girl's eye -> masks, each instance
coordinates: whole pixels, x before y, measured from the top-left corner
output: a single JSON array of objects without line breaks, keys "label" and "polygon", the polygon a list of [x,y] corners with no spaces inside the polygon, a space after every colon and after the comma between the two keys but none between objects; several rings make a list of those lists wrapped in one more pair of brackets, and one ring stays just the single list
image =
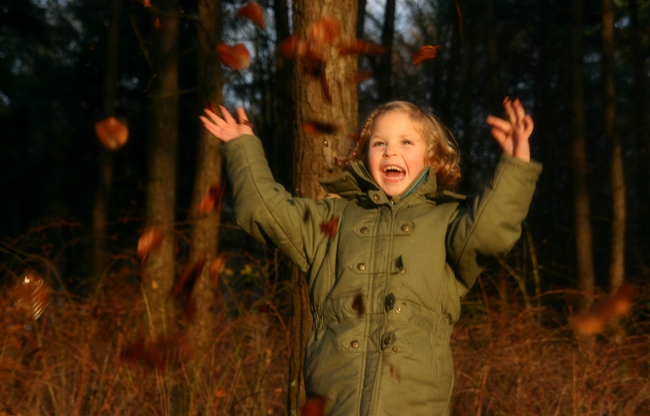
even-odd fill
[{"label": "girl's eye", "polygon": [[409,145],[414,143],[410,140],[405,140],[404,139],[403,144],[407,144]]},{"label": "girl's eye", "polygon": [[372,144],[373,147],[382,146],[384,145],[384,143],[379,141],[377,141]]}]

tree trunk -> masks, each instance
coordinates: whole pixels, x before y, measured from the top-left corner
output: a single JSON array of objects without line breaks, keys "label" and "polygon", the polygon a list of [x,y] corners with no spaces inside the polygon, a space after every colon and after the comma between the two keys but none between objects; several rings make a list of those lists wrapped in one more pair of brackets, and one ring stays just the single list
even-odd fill
[{"label": "tree trunk", "polygon": [[[356,132],[358,125],[358,101],[356,88],[350,88],[349,79],[357,70],[357,56],[336,56],[335,51],[331,48],[324,52],[325,70],[331,95],[331,104],[326,98],[320,81],[303,72],[302,66],[298,63],[294,69],[294,96],[296,131],[294,162],[294,187],[296,196],[318,199],[326,195],[317,181],[319,177],[331,175],[340,171],[335,163],[336,153],[347,153],[349,134]],[[292,320],[292,341],[290,371],[290,384],[288,402],[288,415],[298,415],[301,401],[304,396],[301,379],[305,342],[311,327],[311,319],[308,307],[306,284],[304,277],[296,271],[292,277],[292,293],[294,309]],[[310,25],[320,17],[331,17],[340,23],[341,39],[350,40],[356,38],[356,0],[325,0],[318,2],[307,0],[298,0],[293,3],[295,33],[303,39],[308,39]],[[302,130],[303,123],[311,120],[342,125],[339,135],[306,135]]]},{"label": "tree trunk", "polygon": [[499,69],[500,65],[496,29],[494,5],[494,0],[484,0],[484,15],[486,28],[485,35],[485,43],[488,61],[488,108],[492,114],[499,114],[503,112],[502,101],[504,99],[499,79]]},{"label": "tree trunk", "polygon": [[615,19],[612,0],[603,0],[602,27],[603,55],[603,72],[605,108],[604,109],[605,135],[610,148],[610,184],[612,197],[611,248],[610,266],[609,270],[610,288],[613,293],[620,287],[624,280],[625,268],[626,206],[626,188],[620,139],[616,131],[616,94],[614,80],[614,23]]},{"label": "tree trunk", "polygon": [[167,332],[169,328],[172,309],[167,303],[175,274],[174,250],[175,244],[174,229],[176,194],[176,161],[178,130],[178,73],[177,44],[179,19],[176,14],[178,9],[178,0],[159,0],[157,4],[161,28],[155,34],[155,42],[153,50],[155,77],[152,82],[150,98],[148,166],[148,174],[146,192],[146,214],[148,225],[162,227],[163,233],[162,243],[159,250],[150,254],[146,264],[144,287],[150,315],[150,332],[152,336]]},{"label": "tree trunk", "polygon": [[593,303],[594,286],[593,243],[591,222],[590,199],[587,184],[587,164],[585,132],[583,60],[583,0],[571,0],[569,7],[569,14],[572,20],[569,43],[570,51],[570,91],[572,116],[571,125],[572,144],[571,157],[573,169],[574,206],[578,284],[579,288],[584,295],[581,308],[587,307]]},{"label": "tree trunk", "polygon": [[376,75],[378,84],[379,103],[384,103],[390,101],[393,96],[393,90],[391,87],[392,63],[392,51],[394,36],[395,18],[396,0],[386,0],[384,25],[382,33],[382,45],[385,51],[380,57]]},{"label": "tree trunk", "polygon": [[[194,264],[200,257],[205,256],[205,267],[194,289],[198,305],[196,319],[189,331],[189,338],[192,339],[199,355],[207,354],[213,339],[212,333],[215,298],[210,282],[208,267],[217,256],[220,214],[216,209],[206,213],[200,213],[195,210],[211,188],[222,186],[220,141],[215,138],[204,128],[199,128],[197,148],[197,162],[190,214],[192,231],[191,236],[192,249],[190,255],[190,264]],[[197,38],[198,94],[200,106],[209,103],[215,108],[222,103],[222,75],[221,64],[215,49],[220,38],[221,28],[221,0],[198,0]]]},{"label": "tree trunk", "polygon": [[[90,291],[98,290],[105,271],[107,261],[106,250],[106,225],[110,207],[110,197],[112,185],[113,159],[111,151],[103,147],[100,147],[98,174],[92,218],[92,239],[91,276]],[[118,76],[119,39],[121,18],[122,0],[111,0],[109,25],[107,35],[104,65],[105,65],[102,112],[104,117],[114,115],[117,92],[116,84]]]}]

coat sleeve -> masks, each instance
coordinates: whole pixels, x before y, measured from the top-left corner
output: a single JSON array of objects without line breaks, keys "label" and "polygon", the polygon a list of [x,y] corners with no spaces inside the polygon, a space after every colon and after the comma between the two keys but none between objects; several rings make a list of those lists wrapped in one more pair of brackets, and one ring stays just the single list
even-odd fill
[{"label": "coat sleeve", "polygon": [[536,161],[526,162],[504,154],[497,165],[493,179],[483,193],[459,206],[455,216],[449,226],[446,239],[447,258],[461,286],[459,295],[464,296],[469,290],[479,274],[489,261],[510,251],[521,235],[521,224],[526,217],[534,192],[536,182],[543,166]]},{"label": "coat sleeve", "polygon": [[333,203],[326,200],[316,202],[306,198],[294,198],[273,178],[260,141],[256,136],[244,135],[223,145],[222,152],[226,162],[226,170],[231,181],[237,219],[237,224],[258,241],[276,246],[296,264],[304,272],[308,271],[318,244],[326,237],[320,230],[320,224],[333,215]]}]

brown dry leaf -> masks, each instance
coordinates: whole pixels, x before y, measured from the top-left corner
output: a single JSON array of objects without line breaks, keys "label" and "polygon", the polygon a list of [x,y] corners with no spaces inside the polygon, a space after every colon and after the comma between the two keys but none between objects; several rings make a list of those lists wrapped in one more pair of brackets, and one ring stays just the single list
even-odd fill
[{"label": "brown dry leaf", "polygon": [[161,21],[159,17],[156,17],[154,20],[154,28],[159,31],[160,31],[164,30],[162,26],[162,25]]},{"label": "brown dry leaf", "polygon": [[143,0],[143,6],[146,8],[151,7],[151,0]]},{"label": "brown dry leaf", "polygon": [[188,321],[192,321],[195,316],[197,306],[195,298],[193,296],[193,290],[202,272],[205,262],[205,255],[201,255],[193,265],[188,266],[182,276],[177,281],[172,288],[172,295],[180,304],[183,309],[184,318]]},{"label": "brown dry leaf", "polygon": [[211,186],[201,202],[197,208],[197,212],[206,213],[216,209],[216,211],[220,211],[222,197],[225,189],[225,183],[223,182],[220,184],[216,184]]},{"label": "brown dry leaf", "polygon": [[177,334],[177,335],[162,336],[152,343],[145,343],[144,338],[140,337],[130,344],[121,350],[120,355],[121,360],[130,364],[134,364],[139,363],[149,367],[155,367],[159,369],[163,369],[170,365],[174,365],[186,362],[192,357],[193,350],[185,341],[183,337]]},{"label": "brown dry leaf", "polygon": [[308,135],[322,135],[320,134],[330,135],[338,133],[341,129],[341,126],[334,124],[320,122],[311,120],[303,123],[302,128],[304,133]]},{"label": "brown dry leaf", "polygon": [[593,335],[601,333],[606,329],[607,325],[610,320],[627,316],[631,310],[632,306],[632,302],[635,294],[635,289],[633,285],[627,284],[623,284],[619,289],[616,294],[603,301],[596,304],[588,310],[579,314],[570,317],[570,323],[576,331],[584,335]]},{"label": "brown dry leaf", "polygon": [[364,71],[361,71],[354,74],[350,77],[350,82],[353,84],[360,84],[372,78],[372,72],[368,70]]},{"label": "brown dry leaf", "polygon": [[222,252],[212,261],[209,267],[209,273],[211,282],[214,287],[217,287],[218,283],[218,279],[220,274],[225,268],[224,253]]},{"label": "brown dry leaf", "polygon": [[325,407],[327,400],[324,396],[309,396],[304,405],[301,409],[300,414],[302,416],[325,416]]},{"label": "brown dry leaf", "polygon": [[159,249],[161,245],[163,235],[162,230],[158,227],[149,227],[144,230],[140,237],[138,242],[137,253],[138,257],[141,258],[142,262],[146,261],[150,253]]},{"label": "brown dry leaf", "polygon": [[418,51],[413,54],[411,60],[414,65],[417,65],[426,60],[434,58],[437,54],[438,46],[425,45],[421,47]]},{"label": "brown dry leaf", "polygon": [[250,64],[250,53],[244,44],[236,44],[232,46],[222,42],[217,45],[216,50],[220,57],[223,65],[238,70],[245,70]]},{"label": "brown dry leaf", "polygon": [[225,389],[220,389],[216,391],[215,396],[217,398],[223,398],[227,397],[227,393]]},{"label": "brown dry leaf", "polygon": [[339,55],[362,54],[371,55],[384,53],[385,50],[383,46],[375,44],[365,41],[356,39],[350,42],[345,43],[341,43],[339,47]]},{"label": "brown dry leaf", "polygon": [[265,21],[263,11],[261,7],[256,2],[251,1],[237,11],[237,16],[241,18],[246,18],[250,20],[255,24],[263,29],[265,28]]},{"label": "brown dry leaf", "polygon": [[307,51],[307,42],[299,38],[296,33],[288,38],[283,40],[280,45],[280,54],[286,58],[301,57],[306,55]]},{"label": "brown dry leaf", "polygon": [[335,216],[332,216],[328,222],[323,222],[325,223],[320,224],[320,227],[321,231],[331,239],[335,237],[337,230],[339,222],[339,218]]},{"label": "brown dry leaf", "polygon": [[313,44],[316,49],[319,49],[324,46],[334,44],[339,39],[340,33],[340,26],[338,20],[328,17],[321,17],[312,24],[309,31],[309,43]]},{"label": "brown dry leaf", "polygon": [[126,125],[116,118],[111,116],[99,121],[95,123],[95,133],[103,146],[112,151],[118,150],[120,148],[126,143],[128,139],[129,131]]},{"label": "brown dry leaf", "polygon": [[17,283],[13,290],[14,302],[14,307],[20,314],[29,319],[38,319],[49,303],[49,286],[40,276],[33,272],[27,272]]}]

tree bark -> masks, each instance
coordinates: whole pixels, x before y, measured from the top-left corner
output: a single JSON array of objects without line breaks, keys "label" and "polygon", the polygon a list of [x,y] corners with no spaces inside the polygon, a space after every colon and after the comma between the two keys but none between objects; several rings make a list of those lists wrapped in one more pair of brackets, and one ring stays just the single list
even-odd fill
[{"label": "tree bark", "polygon": [[494,0],[484,0],[484,15],[486,28],[485,35],[485,43],[488,61],[488,107],[492,114],[499,114],[503,112],[502,102],[503,95],[499,79],[499,55],[495,21]]},{"label": "tree bark", "polygon": [[161,28],[155,32],[153,54],[155,77],[152,82],[149,105],[150,109],[149,122],[148,176],[146,190],[146,214],[148,225],[162,227],[163,237],[160,249],[150,254],[145,267],[144,291],[149,309],[150,335],[157,335],[167,332],[173,309],[167,303],[175,274],[174,250],[175,244],[174,229],[176,194],[176,162],[178,131],[178,61],[177,57],[179,20],[176,14],[178,9],[178,0],[160,0],[157,4]]},{"label": "tree bark", "polygon": [[[106,250],[107,231],[106,226],[110,208],[110,198],[112,186],[113,158],[111,151],[101,146],[99,152],[98,174],[92,218],[92,235],[91,280],[90,287],[92,291],[98,289],[105,271],[107,261]],[[114,115],[116,106],[118,69],[119,41],[122,5],[122,0],[110,0],[110,15],[106,41],[104,82],[103,89],[103,99],[102,112],[104,117]]]},{"label": "tree bark", "polygon": [[[349,79],[357,70],[358,61],[356,56],[337,56],[334,47],[324,51],[325,71],[331,95],[331,104],[326,98],[320,81],[305,73],[299,62],[294,69],[294,96],[296,131],[294,162],[294,192],[296,196],[317,199],[325,196],[324,190],[317,182],[319,177],[333,175],[339,171],[335,161],[336,153],[347,154],[349,134],[356,132],[358,125],[358,100],[356,88],[350,88]],[[292,340],[290,370],[290,383],[288,401],[288,415],[298,415],[304,395],[301,379],[305,342],[311,327],[311,318],[308,307],[306,283],[301,273],[294,271],[291,284],[294,309],[292,320]],[[310,25],[320,17],[329,17],[339,21],[341,38],[348,41],[356,37],[357,11],[357,0],[325,0],[318,2],[307,0],[298,0],[293,2],[294,29],[300,38],[305,39],[309,37]],[[303,123],[312,120],[341,125],[341,131],[336,135],[306,135],[302,130]]]},{"label": "tree bark", "polygon": [[394,35],[395,20],[396,0],[386,0],[384,24],[382,34],[382,45],[385,51],[380,57],[376,77],[377,75],[379,102],[384,103],[390,101],[393,96],[393,90],[391,87],[392,65],[392,54]]},{"label": "tree bark", "polygon": [[594,283],[593,242],[591,221],[590,198],[587,185],[587,164],[585,132],[583,60],[583,19],[584,7],[583,0],[572,0],[569,4],[569,14],[572,21],[571,23],[569,44],[570,50],[570,66],[571,127],[572,142],[571,155],[573,170],[574,207],[578,285],[584,297],[580,308],[586,308],[593,303]]},{"label": "tree bark", "polygon": [[604,96],[605,100],[604,108],[605,135],[610,148],[610,186],[612,198],[611,246],[610,253],[610,266],[609,270],[610,288],[613,293],[623,284],[625,268],[626,216],[626,189],[620,138],[616,131],[616,94],[614,80],[614,25],[615,17],[612,0],[603,0],[602,26],[603,60],[602,66],[604,86]]},{"label": "tree bark", "polygon": [[[195,322],[190,326],[189,335],[200,354],[207,354],[213,339],[212,327],[215,302],[214,292],[211,287],[208,267],[217,255],[220,218],[220,212],[216,209],[206,213],[200,213],[195,211],[212,186],[220,187],[222,182],[222,172],[220,146],[220,141],[215,138],[205,129],[200,126],[198,134],[196,171],[190,213],[192,231],[191,235],[192,249],[190,255],[190,264],[194,264],[200,257],[205,256],[205,266],[194,290],[198,305]],[[222,103],[222,67],[215,48],[220,39],[221,27],[221,0],[198,0],[197,38],[198,94],[200,107],[209,102],[215,108]]]}]

